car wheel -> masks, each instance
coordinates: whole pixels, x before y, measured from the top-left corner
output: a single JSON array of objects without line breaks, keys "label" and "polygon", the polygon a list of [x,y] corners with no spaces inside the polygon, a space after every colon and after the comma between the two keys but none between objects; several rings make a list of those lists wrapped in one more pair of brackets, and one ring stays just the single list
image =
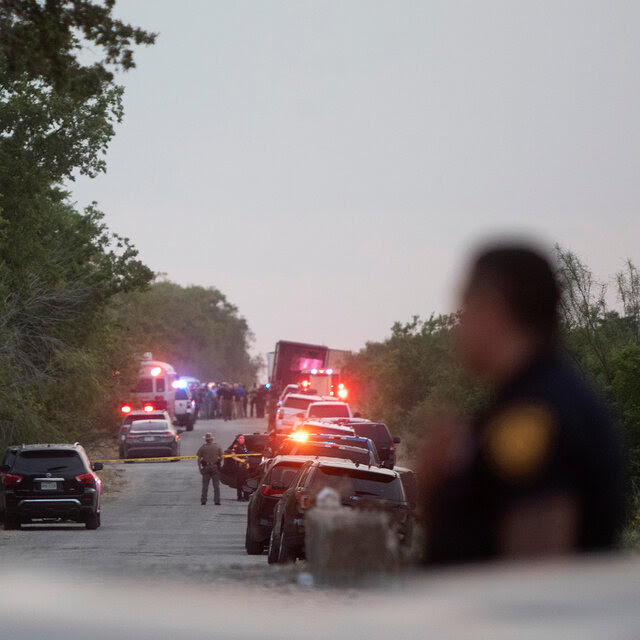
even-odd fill
[{"label": "car wheel", "polygon": [[285,536],[284,531],[281,531],[279,542],[278,555],[278,563],[283,564],[295,562],[296,556],[295,552],[287,545]]},{"label": "car wheel", "polygon": [[264,543],[261,541],[256,541],[251,537],[250,532],[249,526],[247,526],[246,534],[245,539],[245,547],[248,555],[261,555],[264,550]]},{"label": "car wheel", "polygon": [[4,521],[4,530],[16,530],[20,528],[20,523],[19,519],[14,516],[10,516],[5,514]]},{"label": "car wheel", "polygon": [[86,528],[90,530],[96,530],[100,525],[100,513],[95,514],[93,513],[86,518],[85,524]]},{"label": "car wheel", "polygon": [[121,446],[119,449],[119,459],[124,459],[125,457],[125,453],[123,448]]},{"label": "car wheel", "polygon": [[278,563],[279,553],[279,537],[276,537],[275,532],[275,526],[272,530],[269,542],[268,553],[268,564],[274,564]]},{"label": "car wheel", "polygon": [[186,425],[186,430],[189,431],[193,431],[195,422],[195,419],[191,418],[189,418]]}]

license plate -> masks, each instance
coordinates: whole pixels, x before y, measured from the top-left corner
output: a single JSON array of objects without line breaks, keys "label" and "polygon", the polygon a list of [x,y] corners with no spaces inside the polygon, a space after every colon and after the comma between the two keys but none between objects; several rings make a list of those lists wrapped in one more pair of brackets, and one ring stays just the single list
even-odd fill
[{"label": "license plate", "polygon": [[56,490],[57,488],[57,483],[55,482],[41,482],[40,486],[41,490]]},{"label": "license plate", "polygon": [[144,437],[144,441],[147,442],[151,442],[155,441],[155,437],[151,436],[146,436],[148,437]]}]

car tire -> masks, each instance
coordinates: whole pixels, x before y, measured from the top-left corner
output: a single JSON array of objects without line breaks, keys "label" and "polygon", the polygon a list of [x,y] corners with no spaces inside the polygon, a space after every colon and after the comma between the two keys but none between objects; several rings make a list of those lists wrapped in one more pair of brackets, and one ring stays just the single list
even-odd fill
[{"label": "car tire", "polygon": [[277,564],[279,560],[279,537],[275,537],[275,526],[271,533],[268,549],[268,564]]},{"label": "car tire", "polygon": [[186,431],[193,431],[195,422],[195,419],[191,418],[189,418],[186,424]]},{"label": "car tire", "polygon": [[4,521],[4,530],[16,530],[20,528],[20,520],[14,516],[10,516],[5,514]]},{"label": "car tire", "polygon": [[87,518],[85,522],[86,528],[90,530],[96,530],[100,525],[100,513],[91,513]]},{"label": "car tire", "polygon": [[246,534],[245,539],[245,545],[246,551],[248,555],[262,555],[264,548],[264,543],[261,541],[257,541],[252,538],[250,532],[249,526],[247,526]]},{"label": "car tire", "polygon": [[119,459],[124,459],[125,457],[125,453],[123,449],[124,448],[119,448]]},{"label": "car tire", "polygon": [[282,530],[279,538],[278,551],[278,563],[283,564],[291,563],[295,562],[296,555],[293,549],[287,545],[285,534]]}]

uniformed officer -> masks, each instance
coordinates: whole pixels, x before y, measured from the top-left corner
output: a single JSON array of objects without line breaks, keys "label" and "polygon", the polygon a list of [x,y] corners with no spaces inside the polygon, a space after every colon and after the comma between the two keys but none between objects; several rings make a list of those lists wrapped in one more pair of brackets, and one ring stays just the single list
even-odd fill
[{"label": "uniformed officer", "polygon": [[440,563],[611,549],[622,521],[624,481],[620,439],[605,406],[562,354],[558,342],[560,290],[549,262],[536,251],[520,246],[501,246],[486,251],[477,258],[468,277],[457,334],[457,345],[462,364],[471,375],[490,386],[492,395],[488,407],[466,428],[446,418],[433,427],[424,453],[423,466],[425,516],[427,528],[425,562]]},{"label": "uniformed officer", "polygon": [[236,477],[237,499],[239,501],[247,500],[243,488],[248,477],[249,464],[246,455],[248,451],[245,444],[245,436],[241,434],[237,436],[236,441],[233,445],[230,452],[236,465]]},{"label": "uniformed officer", "polygon": [[208,433],[204,436],[205,442],[197,452],[197,459],[199,470],[202,476],[202,483],[201,504],[205,505],[207,501],[209,483],[212,482],[214,491],[214,505],[220,505],[220,469],[223,453],[221,447],[215,442],[212,433]]}]

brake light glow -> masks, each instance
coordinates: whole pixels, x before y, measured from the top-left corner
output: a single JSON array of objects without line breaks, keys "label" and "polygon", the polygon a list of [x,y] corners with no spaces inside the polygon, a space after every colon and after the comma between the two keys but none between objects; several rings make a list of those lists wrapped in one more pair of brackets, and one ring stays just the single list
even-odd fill
[{"label": "brake light glow", "polygon": [[342,388],[338,390],[338,396],[341,400],[345,400],[348,396],[348,392],[346,388]]},{"label": "brake light glow", "polygon": [[86,473],[76,476],[75,478],[78,483],[82,485],[93,485],[96,479],[93,473]]},{"label": "brake light glow", "polygon": [[4,476],[4,480],[5,486],[9,487],[12,486],[16,486],[21,483],[23,479],[22,476],[15,475],[11,474],[7,474]]},{"label": "brake light glow", "polygon": [[266,484],[262,484],[261,487],[261,491],[262,495],[267,496],[274,496],[281,495],[285,492],[284,491],[275,489],[271,487],[272,486]]},{"label": "brake light glow", "polygon": [[162,372],[162,368],[158,366],[154,366],[150,371],[150,373],[152,377],[156,377],[160,376]]},{"label": "brake light glow", "polygon": [[122,405],[120,411],[124,414],[128,414],[132,411],[132,407],[130,405],[124,404],[126,405]]},{"label": "brake light glow", "polygon": [[306,389],[307,388],[310,386],[310,381],[305,379],[301,381],[300,385],[304,388]]},{"label": "brake light glow", "polygon": [[152,404],[146,404],[145,406],[144,404],[143,410],[148,413],[155,411],[154,410],[154,405]]},{"label": "brake light glow", "polygon": [[309,433],[302,431],[298,431],[300,432],[294,432],[290,434],[291,438],[298,441],[303,442],[307,441],[309,437]]}]

